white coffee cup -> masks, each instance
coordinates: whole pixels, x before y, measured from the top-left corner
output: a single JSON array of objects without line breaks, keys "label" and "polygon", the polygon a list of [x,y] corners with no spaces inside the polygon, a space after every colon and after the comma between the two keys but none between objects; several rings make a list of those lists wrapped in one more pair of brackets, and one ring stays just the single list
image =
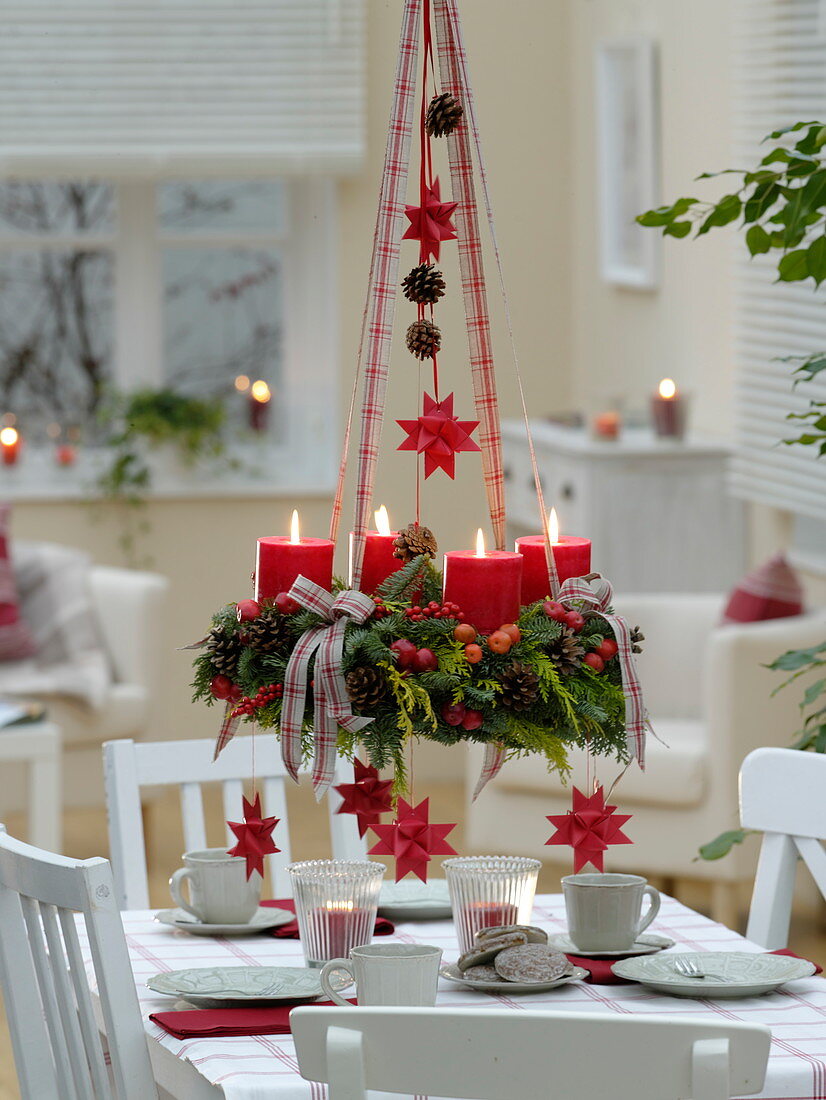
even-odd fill
[{"label": "white coffee cup", "polygon": [[[579,874],[563,877],[562,882],[568,921],[568,933],[577,948],[583,951],[622,951],[631,947],[640,935],[653,921],[660,908],[660,893],[641,876],[615,873]],[[641,918],[642,898],[647,895],[651,901],[646,914]]]},{"label": "white coffee cup", "polygon": [[335,971],[348,973],[356,985],[359,1006],[381,1005],[433,1006],[435,1002],[442,951],[436,946],[400,944],[367,945],[351,948],[349,959],[339,958],[326,963],[320,973],[321,985],[328,997],[341,1006],[350,1004],[331,984],[331,976]]},{"label": "white coffee cup", "polygon": [[[175,871],[169,881],[170,892],[176,904],[205,924],[245,924],[251,920],[259,905],[262,883],[261,875],[255,870],[248,880],[246,874],[246,861],[243,857],[229,856],[225,848],[215,848],[184,853],[183,858],[184,866]],[[183,883],[188,882],[189,900],[183,897]]]}]

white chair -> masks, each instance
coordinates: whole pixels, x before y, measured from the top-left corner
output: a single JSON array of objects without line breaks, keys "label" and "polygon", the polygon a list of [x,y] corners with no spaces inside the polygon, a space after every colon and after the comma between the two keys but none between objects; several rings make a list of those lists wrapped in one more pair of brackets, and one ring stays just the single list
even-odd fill
[{"label": "white chair", "polygon": [[[215,739],[137,743],[128,739],[108,742],[103,746],[104,774],[111,855],[119,904],[122,909],[147,909],[149,901],[144,831],[141,810],[141,788],[179,785],[185,848],[188,852],[208,847],[201,784],[220,781],[226,820],[241,821],[244,780],[250,779],[253,769],[252,737],[236,736],[213,762]],[[254,759],[256,780],[263,792],[262,807],[266,815],[280,819],[274,839],[281,850],[266,858],[275,897],[292,897],[291,880],[286,868],[291,861],[285,786],[288,778],[276,739],[264,732],[255,737]],[[342,859],[366,859],[366,841],[359,837],[355,816],[335,813],[342,799],[332,790],[327,798],[333,856]],[[352,782],[352,767],[339,759],[335,783]],[[232,846],[237,840],[227,828],[227,840]]]},{"label": "white chair", "polygon": [[[826,633],[826,612],[750,624],[718,626],[724,605],[723,596],[677,593],[617,596],[616,608],[633,625],[640,624],[646,637],[639,663],[640,677],[654,727],[661,740],[649,736],[646,771],[631,767],[614,790],[621,811],[634,815],[625,830],[635,843],[608,849],[605,869],[705,880],[712,884],[714,917],[730,926],[736,922],[738,886],[752,882],[755,854],[748,844],[735,848],[726,858],[711,862],[697,859],[697,847],[738,824],[737,779],[742,761],[753,748],[790,741],[800,723],[799,702],[803,687],[794,685],[771,697],[784,677],[764,666],[786,650],[815,645]],[[543,815],[563,813],[570,809],[571,785],[564,786],[531,758],[509,762],[468,809],[467,851],[528,855],[559,862],[564,850],[544,846],[551,831]],[[479,775],[479,753],[468,753],[467,790],[470,795]],[[583,754],[572,752],[573,782],[585,783],[586,769]],[[611,782],[619,772],[618,765],[602,760],[596,762],[599,779]]]},{"label": "white chair", "polygon": [[[47,853],[9,837],[0,824],[0,974],[22,1100],[149,1100],[157,1094],[109,863],[100,857],[81,861]],[[75,913],[82,914],[89,938],[103,1023],[107,1038],[110,1069],[106,1065],[75,923]]]},{"label": "white chair", "polygon": [[740,774],[740,811],[742,827],[764,832],[755,880],[746,937],[772,951],[787,946],[798,857],[806,864],[822,894],[826,899],[826,852],[821,842],[826,836],[826,755],[780,748],[761,748],[750,753],[743,762]]},{"label": "white chair", "polygon": [[763,1085],[772,1032],[764,1026],[741,1023],[696,1022],[684,1017],[651,1017],[468,1008],[440,1009],[380,1006],[369,1008],[297,1008],[289,1016],[301,1073],[305,1079],[329,1083],[328,1100],[365,1100],[367,1089],[409,1094],[489,1100],[590,1100],[606,1095],[618,1100],[717,1100],[760,1092]]}]

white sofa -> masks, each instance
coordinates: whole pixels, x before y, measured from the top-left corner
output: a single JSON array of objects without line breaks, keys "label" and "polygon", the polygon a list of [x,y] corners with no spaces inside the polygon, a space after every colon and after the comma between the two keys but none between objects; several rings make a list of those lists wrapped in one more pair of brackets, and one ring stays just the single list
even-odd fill
[{"label": "white sofa", "polygon": [[[158,700],[163,654],[157,638],[163,634],[159,627],[168,580],[157,574],[96,565],[91,568],[90,580],[96,615],[114,676],[101,709],[93,709],[76,700],[61,696],[43,696],[49,720],[61,728],[64,807],[103,806],[104,800],[101,745],[104,741],[126,737],[140,740],[157,732],[151,729]],[[0,812],[7,813],[22,809],[24,793],[18,778],[11,773],[0,776]]]},{"label": "white sofa", "polygon": [[[788,744],[800,723],[801,684],[792,685],[772,698],[771,693],[782,681],[782,675],[762,667],[787,649],[808,647],[826,638],[826,612],[747,625],[719,626],[724,597],[702,594],[632,595],[616,599],[616,609],[633,625],[640,624],[646,638],[639,662],[640,676],[653,725],[661,741],[649,735],[645,773],[634,764],[619,783],[612,800],[633,817],[626,830],[634,844],[611,847],[606,855],[605,869],[707,880],[713,884],[712,904],[717,917],[729,924],[735,913],[737,884],[753,876],[757,846],[742,846],[717,862],[696,861],[697,848],[723,831],[738,827],[738,772],[743,759],[754,747]],[[570,791],[531,757],[508,763],[467,811],[467,850],[529,855],[551,862],[566,862],[565,849],[544,845],[553,830],[544,816],[570,810]],[[572,783],[584,788],[586,772],[583,753],[572,753]],[[597,761],[598,778],[609,785],[621,770],[616,762]],[[471,793],[478,777],[480,753],[469,753],[467,790]]]}]

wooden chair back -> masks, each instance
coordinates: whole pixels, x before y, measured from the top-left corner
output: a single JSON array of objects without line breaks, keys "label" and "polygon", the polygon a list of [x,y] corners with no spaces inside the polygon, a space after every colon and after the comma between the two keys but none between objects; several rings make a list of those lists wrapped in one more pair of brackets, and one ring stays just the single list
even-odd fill
[{"label": "wooden chair back", "polygon": [[[122,909],[147,909],[149,902],[145,841],[141,806],[141,788],[175,785],[179,787],[185,851],[208,848],[202,789],[204,783],[221,783],[225,820],[241,821],[244,784],[253,774],[252,737],[236,736],[213,762],[215,742],[211,739],[140,743],[129,739],[106,742],[103,747],[105,788],[109,828],[110,849],[118,902]],[[287,817],[286,782],[288,778],[275,737],[255,737],[254,770],[265,814],[280,819],[274,839],[281,851],[266,858],[275,897],[292,897],[291,879],[285,868],[292,860]],[[367,841],[359,837],[355,816],[336,813],[342,798],[332,789],[327,798],[333,857],[344,859],[366,859]],[[352,767],[343,761],[338,762],[335,783],[352,781]],[[228,848],[237,841],[227,826],[226,837]]]},{"label": "wooden chair back", "polygon": [[[0,824],[0,975],[22,1100],[149,1100],[157,1095],[109,862],[101,858],[80,861],[45,852],[10,837]],[[75,914],[80,914],[85,923],[98,989],[100,1011],[108,1042],[110,1066],[107,1067],[77,931]]]},{"label": "wooden chair back", "polygon": [[743,827],[764,832],[748,920],[747,937],[772,951],[787,946],[798,857],[806,864],[822,894],[826,899],[826,852],[821,842],[826,838],[826,755],[783,748],[758,748],[746,757],[740,770],[740,818]]},{"label": "wooden chair back", "polygon": [[450,1008],[367,1007],[350,1009],[315,1007],[294,1009],[290,1018],[301,1075],[308,1080],[328,1083],[328,1100],[365,1100],[367,1089],[418,1095],[496,1100],[585,1100],[611,1096],[612,1100],[716,1100],[760,1092],[763,1084],[772,1033],[765,1026],[730,1022],[701,1022],[682,1017],[599,1014]]}]

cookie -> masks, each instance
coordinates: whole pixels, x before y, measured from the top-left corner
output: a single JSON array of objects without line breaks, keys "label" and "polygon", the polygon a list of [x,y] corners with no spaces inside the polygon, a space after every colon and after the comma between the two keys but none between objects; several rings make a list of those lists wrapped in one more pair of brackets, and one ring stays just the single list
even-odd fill
[{"label": "cookie", "polygon": [[539,927],[526,925],[508,925],[480,928],[475,935],[475,939],[480,945],[491,937],[496,938],[508,933],[519,932],[526,934],[528,943],[547,944],[549,934]]},{"label": "cookie", "polygon": [[474,981],[499,982],[502,980],[493,965],[473,965],[463,972],[463,979]]},{"label": "cookie", "polygon": [[573,968],[564,954],[550,951],[546,945],[538,944],[514,945],[497,953],[493,964],[500,977],[508,981],[524,983],[537,983],[553,981],[562,977]]},{"label": "cookie", "polygon": [[486,964],[493,961],[501,950],[515,946],[523,946],[527,944],[527,938],[523,932],[505,934],[504,935],[475,946],[460,956],[457,962],[458,969],[463,972],[473,966]]}]

